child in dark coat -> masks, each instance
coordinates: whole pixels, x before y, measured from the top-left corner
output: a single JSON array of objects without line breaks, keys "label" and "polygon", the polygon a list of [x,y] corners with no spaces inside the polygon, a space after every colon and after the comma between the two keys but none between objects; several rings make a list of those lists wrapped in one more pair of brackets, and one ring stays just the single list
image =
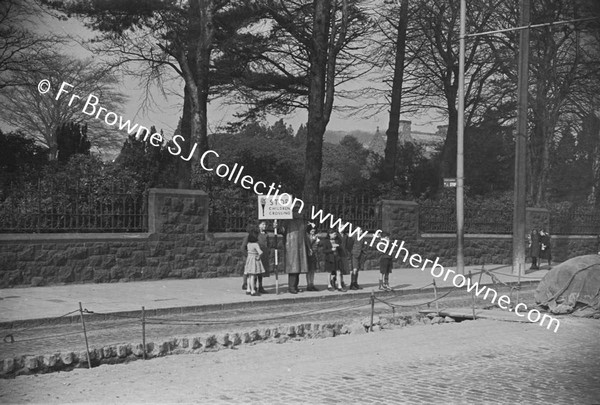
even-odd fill
[{"label": "child in dark coat", "polygon": [[[393,257],[387,253],[381,253],[380,260],[379,290],[393,291],[389,284],[389,275],[392,271],[393,263]],[[386,235],[381,238],[389,243],[389,237]]]},{"label": "child in dark coat", "polygon": [[[325,271],[330,273],[328,285],[327,289],[330,291],[335,291],[346,292],[342,285],[342,271],[343,267],[342,258],[343,253],[342,252],[341,240],[336,230],[330,228],[328,232],[329,238],[322,241],[322,246],[324,255],[325,263],[324,262]],[[333,285],[335,279],[336,286]]]}]

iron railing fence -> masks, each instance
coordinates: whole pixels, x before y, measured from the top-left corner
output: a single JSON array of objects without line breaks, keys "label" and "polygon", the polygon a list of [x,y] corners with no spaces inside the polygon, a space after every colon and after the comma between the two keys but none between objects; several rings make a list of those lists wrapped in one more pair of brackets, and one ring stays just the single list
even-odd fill
[{"label": "iron railing fence", "polygon": [[549,233],[552,235],[560,234],[561,235],[600,235],[600,211],[596,211],[574,210],[576,211],[562,212],[551,212],[550,217],[550,228]]},{"label": "iron railing fence", "polygon": [[[381,214],[377,200],[369,196],[362,195],[356,196],[337,194],[339,195],[325,195],[314,205],[309,202],[304,202],[302,213],[304,219],[315,223],[320,230],[326,230],[331,224],[329,218],[320,225],[320,220],[329,214],[333,216],[334,223],[338,218],[342,218],[342,223],[349,222],[355,227],[360,227],[365,230],[373,231],[381,227]],[[249,225],[256,223],[258,216],[258,202],[256,194],[250,194],[242,197],[211,197],[209,207],[209,231],[214,232],[246,232]],[[294,210],[296,213],[300,205],[298,202]],[[322,216],[316,213],[322,209]],[[312,217],[316,214],[316,218]]]},{"label": "iron railing fence", "polygon": [[[512,234],[512,211],[474,208],[466,208],[464,212],[464,231],[468,234]],[[429,233],[456,233],[457,224],[456,221],[456,209],[453,207],[448,207],[432,205],[421,205],[419,208],[419,228],[420,232]]]},{"label": "iron railing fence", "polygon": [[114,183],[104,186],[76,181],[68,183],[46,182],[39,181],[35,184],[22,185],[18,188],[4,190],[0,204],[0,233],[87,233],[148,232],[148,223],[147,192],[132,191],[126,184]]}]

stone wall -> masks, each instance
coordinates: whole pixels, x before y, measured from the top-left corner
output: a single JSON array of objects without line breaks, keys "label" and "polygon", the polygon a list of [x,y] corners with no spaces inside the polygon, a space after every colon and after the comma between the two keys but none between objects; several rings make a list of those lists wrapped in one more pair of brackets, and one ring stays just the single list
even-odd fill
[{"label": "stone wall", "polygon": [[[427,234],[420,231],[418,222],[419,210],[418,204],[406,201],[382,201],[382,229],[391,233],[391,238],[406,242],[404,246],[412,253],[417,253],[425,258],[434,259],[439,256],[441,264],[447,266],[456,266],[456,234]],[[466,234],[464,240],[464,265],[501,264],[511,265],[512,261],[512,235]],[[597,246],[598,242],[596,236],[572,236],[552,235],[552,254],[554,262],[560,262],[576,256],[598,252]],[[549,229],[550,215],[549,210],[537,208],[527,208],[526,215],[526,229]],[[369,253],[365,269],[377,268],[378,251],[373,251]],[[402,262],[403,255],[395,261],[395,266],[408,266]]]},{"label": "stone wall", "polygon": [[239,248],[243,234],[208,234],[208,197],[206,192],[191,190],[153,189],[149,193],[149,233],[112,234],[0,234],[0,287],[65,283],[98,282],[115,282],[169,278],[189,278],[227,276],[238,273],[245,259]]},{"label": "stone wall", "polygon": [[[0,287],[46,285],[51,284],[98,282],[117,282],[171,278],[197,278],[239,276],[243,271],[245,256],[240,247],[244,233],[208,233],[208,195],[202,191],[162,189],[152,189],[149,193],[149,233],[99,234],[0,234]],[[455,266],[456,238],[450,234],[423,234],[419,228],[419,206],[415,202],[386,200],[381,203],[382,230],[390,232],[392,239],[404,240],[406,249],[432,260],[438,257],[444,266]],[[465,235],[465,265],[494,264],[511,264],[511,235]],[[591,236],[552,236],[554,261],[560,261],[583,254],[597,253],[597,239]],[[527,221],[530,226],[547,227],[549,216],[546,210],[528,209]],[[373,248],[368,251],[365,269],[378,269],[380,252]],[[400,260],[396,260],[396,266],[407,266]],[[281,248],[282,237],[278,241]]]}]

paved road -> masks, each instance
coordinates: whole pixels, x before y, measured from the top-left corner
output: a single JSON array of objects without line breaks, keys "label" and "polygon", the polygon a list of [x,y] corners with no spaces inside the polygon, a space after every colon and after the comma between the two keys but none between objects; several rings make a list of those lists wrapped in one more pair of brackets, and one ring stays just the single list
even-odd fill
[{"label": "paved road", "polygon": [[426,404],[483,403],[529,404],[600,404],[600,322],[596,320],[567,318],[562,320],[559,332],[554,333],[534,324],[511,323],[482,320],[452,324],[407,327],[361,335],[347,335],[334,338],[290,342],[283,344],[265,343],[197,355],[180,355],[114,366],[101,366],[92,370],[80,369],[71,372],[19,377],[13,380],[0,380],[0,402],[71,403],[76,402],[123,403],[193,403],[214,404],[247,403],[287,404],[296,403],[324,404],[335,403],[385,404],[392,403]]}]

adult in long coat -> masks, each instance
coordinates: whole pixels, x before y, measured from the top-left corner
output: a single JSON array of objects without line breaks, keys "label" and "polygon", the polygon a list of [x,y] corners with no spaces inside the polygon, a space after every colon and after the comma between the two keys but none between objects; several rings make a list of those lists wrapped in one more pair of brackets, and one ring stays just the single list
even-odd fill
[{"label": "adult in long coat", "polygon": [[310,242],[306,230],[306,225],[304,219],[300,218],[295,218],[286,221],[285,232],[285,270],[288,275],[288,293],[295,294],[303,291],[298,289],[299,281],[299,275],[308,271],[308,252],[310,248]]},{"label": "adult in long coat", "polygon": [[532,259],[532,264],[530,269],[535,270],[539,269],[538,263],[538,259],[540,255],[540,237],[538,231],[534,228],[529,235],[529,246],[531,261]]},{"label": "adult in long coat", "polygon": [[550,235],[546,232],[544,230],[540,230],[540,260],[545,258],[548,262],[548,266],[551,266],[552,255],[551,252],[551,242]]}]

